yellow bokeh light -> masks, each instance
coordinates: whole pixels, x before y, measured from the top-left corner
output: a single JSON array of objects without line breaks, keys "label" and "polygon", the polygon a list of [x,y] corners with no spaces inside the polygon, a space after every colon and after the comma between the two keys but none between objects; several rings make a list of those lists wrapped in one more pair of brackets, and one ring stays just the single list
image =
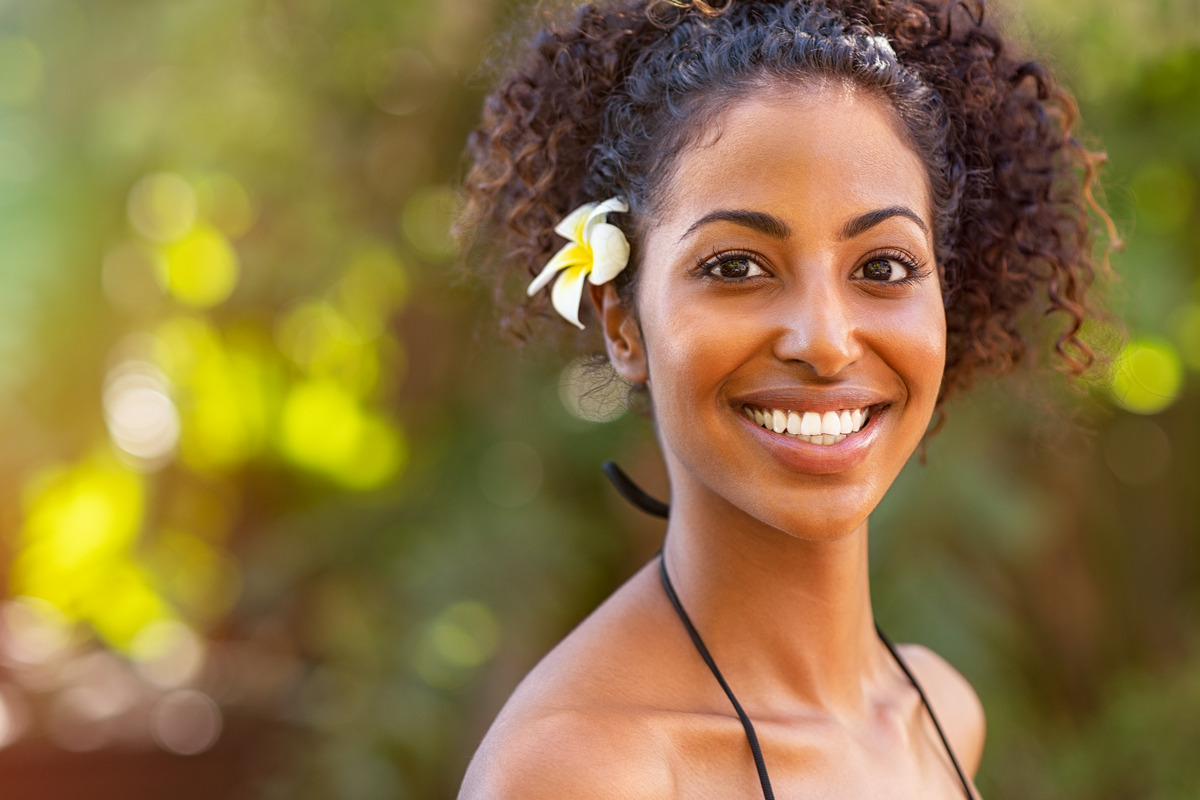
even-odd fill
[{"label": "yellow bokeh light", "polygon": [[154,339],[155,360],[177,388],[179,410],[181,418],[180,452],[185,463],[202,473],[225,469],[243,463],[262,451],[280,402],[283,378],[269,342],[262,334],[249,330],[225,337],[203,318],[181,316],[169,319],[158,328]]},{"label": "yellow bokeh light", "polygon": [[218,468],[242,463],[258,453],[265,443],[269,419],[273,409],[272,377],[269,365],[264,364],[252,353],[234,349],[205,360],[197,365],[189,385],[192,401],[187,418],[187,454],[192,463],[205,468]]},{"label": "yellow bokeh light", "polygon": [[104,589],[97,588],[88,620],[102,638],[123,651],[127,651],[135,636],[149,624],[172,618],[173,612],[154,586],[154,575],[129,557],[105,566]]},{"label": "yellow bokeh light", "polygon": [[137,559],[136,548],[146,503],[143,477],[121,465],[108,453],[99,453],[76,464],[47,471],[30,482],[26,490],[20,548],[12,567],[12,590],[48,602],[72,619],[85,621],[113,647],[125,648],[139,629],[152,622],[173,615],[168,603],[156,591],[153,580]]},{"label": "yellow bokeh light", "polygon": [[1147,415],[1161,412],[1177,400],[1182,387],[1183,371],[1179,355],[1169,342],[1155,338],[1145,337],[1131,340],[1120,353],[1114,366],[1110,389],[1116,404],[1130,412]]},{"label": "yellow bokeh light", "polygon": [[285,457],[302,467],[325,475],[349,488],[368,489],[382,485],[400,469],[406,459],[406,451],[402,437],[392,424],[363,410],[355,396],[337,383],[327,380],[310,380],[294,385],[285,400],[280,417],[280,449]]},{"label": "yellow bokeh light", "polygon": [[68,570],[128,548],[136,535],[141,522],[144,500],[142,481],[139,476],[115,463],[99,458],[62,470],[53,470],[34,480],[27,504],[23,540],[31,545],[52,544],[49,555],[57,568]]},{"label": "yellow bokeh light", "polygon": [[307,381],[295,385],[286,398],[281,416],[281,442],[284,453],[298,464],[323,471],[335,470],[341,465],[348,463],[356,447],[361,431],[362,415],[355,398],[335,383],[328,381]]},{"label": "yellow bokeh light", "polygon": [[383,485],[399,471],[407,460],[407,449],[406,442],[394,425],[375,415],[366,415],[363,420],[353,460],[343,465],[336,477],[348,488],[366,490]]},{"label": "yellow bokeh light", "polygon": [[164,289],[182,303],[195,308],[206,308],[217,305],[228,298],[236,286],[239,275],[239,266],[237,254],[222,232],[206,225],[199,225],[166,248],[162,271],[159,276]]}]

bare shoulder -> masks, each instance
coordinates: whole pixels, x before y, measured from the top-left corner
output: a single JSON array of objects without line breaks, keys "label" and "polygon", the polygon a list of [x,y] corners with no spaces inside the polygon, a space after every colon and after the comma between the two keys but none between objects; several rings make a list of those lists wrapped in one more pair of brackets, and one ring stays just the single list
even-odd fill
[{"label": "bare shoulder", "polygon": [[671,732],[679,723],[661,676],[680,674],[681,668],[670,659],[686,641],[673,648],[664,645],[662,600],[653,592],[652,573],[644,569],[587,618],[539,663],[512,695],[475,754],[460,793],[460,800],[575,798],[582,800],[639,800],[674,796],[674,744]]},{"label": "bare shoulder", "polygon": [[964,769],[972,776],[978,770],[986,735],[986,721],[983,707],[975,691],[968,681],[942,657],[926,647],[915,644],[898,645],[899,651],[921,685]]},{"label": "bare shoulder", "polygon": [[497,721],[473,758],[459,795],[459,800],[535,800],[570,797],[580,800],[645,800],[670,796],[672,779],[666,760],[655,756],[662,751],[653,727],[634,714],[601,710],[561,709]]}]

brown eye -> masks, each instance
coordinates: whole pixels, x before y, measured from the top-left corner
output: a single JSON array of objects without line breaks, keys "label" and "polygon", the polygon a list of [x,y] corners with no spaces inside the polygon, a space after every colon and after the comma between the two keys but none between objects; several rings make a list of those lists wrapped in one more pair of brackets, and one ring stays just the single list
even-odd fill
[{"label": "brown eye", "polygon": [[892,271],[892,266],[888,261],[880,259],[876,259],[863,266],[864,277],[871,280],[887,281],[891,279]]},{"label": "brown eye", "polygon": [[856,271],[855,277],[875,282],[895,282],[903,280],[909,276],[910,269],[894,259],[888,258],[873,258]]},{"label": "brown eye", "polygon": [[707,267],[705,272],[709,277],[727,280],[738,280],[766,274],[764,270],[750,257],[741,255],[729,255],[713,260]]},{"label": "brown eye", "polygon": [[741,258],[724,261],[716,268],[721,277],[730,278],[740,278],[745,277],[749,274],[751,265],[748,260]]}]

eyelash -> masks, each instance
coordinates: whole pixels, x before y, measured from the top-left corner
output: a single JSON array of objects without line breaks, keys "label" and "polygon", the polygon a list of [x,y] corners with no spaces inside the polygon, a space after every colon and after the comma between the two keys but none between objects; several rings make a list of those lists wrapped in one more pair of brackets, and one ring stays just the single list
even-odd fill
[{"label": "eyelash", "polygon": [[[881,260],[894,261],[904,268],[907,274],[904,278],[894,281],[873,281],[862,278],[865,282],[887,287],[902,287],[921,281],[929,275],[926,263],[917,261],[904,252],[895,250],[882,250],[871,254],[854,269],[856,273],[871,262]],[[759,262],[760,257],[750,251],[738,250],[731,250],[713,253],[699,262],[696,271],[702,279],[727,285],[741,283],[762,276],[723,277],[711,274],[713,270],[728,262],[742,260],[750,261],[761,270],[766,271]]]}]

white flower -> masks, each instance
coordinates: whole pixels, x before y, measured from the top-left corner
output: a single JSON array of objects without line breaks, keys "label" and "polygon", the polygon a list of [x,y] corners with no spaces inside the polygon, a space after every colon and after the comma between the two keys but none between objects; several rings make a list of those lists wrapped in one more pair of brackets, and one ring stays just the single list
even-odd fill
[{"label": "white flower", "polygon": [[553,307],[565,319],[581,329],[585,327],[578,320],[585,279],[598,286],[611,280],[625,268],[629,259],[630,247],[626,238],[620,229],[606,221],[609,212],[628,212],[628,204],[615,197],[599,203],[585,204],[569,214],[555,227],[555,231],[569,240],[550,260],[528,288],[528,295],[532,296],[547,285],[558,275],[551,297]]}]

